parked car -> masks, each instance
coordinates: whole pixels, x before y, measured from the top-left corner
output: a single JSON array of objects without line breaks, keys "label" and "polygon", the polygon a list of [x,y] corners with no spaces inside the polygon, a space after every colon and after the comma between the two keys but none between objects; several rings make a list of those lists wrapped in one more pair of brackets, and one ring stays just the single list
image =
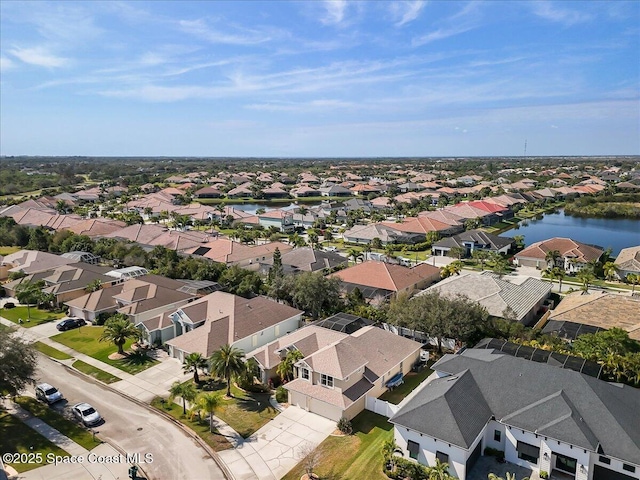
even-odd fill
[{"label": "parked car", "polygon": [[48,404],[52,404],[63,399],[64,398],[60,391],[51,385],[46,383],[43,383],[36,386],[35,390],[36,398]]},{"label": "parked car", "polygon": [[102,417],[100,415],[90,404],[86,403],[78,403],[73,406],[72,409],[73,414],[86,426],[91,426],[96,425],[102,421]]},{"label": "parked car", "polygon": [[58,323],[55,327],[60,331],[64,331],[80,327],[85,325],[85,320],[78,318],[67,318]]},{"label": "parked car", "polygon": [[4,308],[7,309],[11,309],[16,307],[15,303],[11,302],[7,302],[4,304]]}]

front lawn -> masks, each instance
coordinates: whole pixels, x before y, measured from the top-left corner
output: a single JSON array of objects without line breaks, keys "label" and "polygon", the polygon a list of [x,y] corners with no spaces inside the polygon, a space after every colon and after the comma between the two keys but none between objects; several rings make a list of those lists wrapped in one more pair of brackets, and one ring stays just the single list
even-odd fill
[{"label": "front lawn", "polygon": [[[85,326],[80,328],[67,331],[50,338],[79,352],[83,353],[131,374],[136,374],[158,363],[157,361],[145,355],[131,355],[127,358],[119,360],[112,360],[108,358],[110,354],[117,352],[117,348],[113,343],[106,341],[102,342],[98,340],[104,329],[102,326]],[[124,346],[125,351],[130,349],[133,342],[130,338]]]},{"label": "front lawn", "polygon": [[[36,306],[30,307],[30,313],[31,317],[29,321],[28,310],[26,306],[19,306],[9,309],[0,309],[0,316],[1,316],[15,323],[28,328],[36,326],[63,318],[66,315],[63,313],[56,313],[34,307]],[[19,319],[23,319],[22,323],[17,322]]]},{"label": "front lawn", "polygon": [[[320,464],[313,471],[322,479],[334,479],[341,478],[348,479],[389,480],[382,470],[382,447],[385,441],[393,440],[393,426],[382,416],[365,410],[352,420],[354,434],[347,436],[331,436],[321,443],[318,447],[320,454]],[[304,473],[304,467],[300,463],[285,476],[282,480],[299,480]]]},{"label": "front lawn", "polygon": [[30,458],[25,458],[25,460],[33,460],[33,463],[7,463],[20,473],[42,466],[47,464],[46,460],[47,454],[52,454],[56,456],[70,456],[67,452],[52,443],[34,430],[29,427],[17,418],[6,412],[0,410],[0,447],[0,452],[5,453],[41,454],[41,461],[37,463],[38,458],[34,455]]},{"label": "front lawn", "polygon": [[[379,397],[380,399],[391,403],[397,405],[429,376],[434,372],[430,368],[425,367],[419,372],[409,372],[404,378],[404,383],[392,390],[389,390]],[[434,362],[429,362],[429,366]]]},{"label": "front lawn", "polygon": [[81,372],[93,377],[102,382],[108,384],[116,382],[121,379],[111,374],[80,360],[76,360],[71,366]]},{"label": "front lawn", "polygon": [[73,357],[65,353],[50,346],[39,341],[34,344],[38,351],[52,358],[60,360],[65,360],[72,359]]},{"label": "front lawn", "polygon": [[196,416],[191,420],[188,415],[184,416],[182,407],[174,403],[168,402],[164,399],[157,397],[151,402],[151,406],[168,414],[191,429],[215,451],[225,450],[231,448],[231,445],[225,437],[217,432],[211,433],[208,419],[200,419]]},{"label": "front lawn", "polygon": [[31,397],[20,396],[15,398],[15,402],[38,418],[57,430],[61,433],[88,450],[91,450],[103,442],[98,439],[94,439],[93,434],[72,421],[67,419],[43,403]]},{"label": "front lawn", "polygon": [[[244,438],[248,437],[264,425],[277,416],[278,412],[269,403],[270,394],[265,394],[244,392],[232,384],[232,392],[233,398],[228,399],[222,398],[221,406],[215,411],[215,415],[229,425],[239,434]],[[226,383],[223,381],[212,380],[204,378],[197,387],[199,391],[218,393],[223,397],[226,393]]]}]

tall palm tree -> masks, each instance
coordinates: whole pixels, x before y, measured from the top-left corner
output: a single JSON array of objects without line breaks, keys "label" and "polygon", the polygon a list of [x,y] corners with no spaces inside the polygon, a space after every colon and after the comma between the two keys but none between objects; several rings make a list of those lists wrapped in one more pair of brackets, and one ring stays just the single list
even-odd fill
[{"label": "tall palm tree", "polygon": [[640,284],[640,274],[639,274],[630,273],[626,275],[625,280],[632,285],[632,295],[634,294],[636,285]]},{"label": "tall palm tree", "polygon": [[282,361],[278,365],[276,368],[276,372],[280,377],[283,382],[290,380],[293,376],[295,363],[304,357],[301,351],[297,350],[290,350]]},{"label": "tall palm tree", "polygon": [[202,354],[198,352],[194,352],[184,356],[183,371],[187,373],[193,372],[193,379],[194,383],[198,384],[199,380],[198,369],[202,369],[206,368],[208,363],[206,358]]},{"label": "tall palm tree", "polygon": [[218,350],[214,351],[209,360],[210,370],[213,374],[226,380],[227,384],[227,389],[226,393],[227,397],[231,397],[231,378],[236,375],[240,374],[244,368],[242,358],[245,354],[240,350],[227,344]]},{"label": "tall palm tree", "polygon": [[219,407],[222,401],[219,394],[209,393],[204,393],[197,398],[195,407],[197,411],[206,415],[208,414],[209,416],[210,432],[213,433],[213,419],[215,410]]},{"label": "tall palm tree", "polygon": [[617,273],[617,267],[615,263],[611,261],[607,261],[603,266],[603,272],[605,276],[605,278],[609,281],[613,280]]},{"label": "tall palm tree", "polygon": [[590,268],[585,267],[576,274],[576,278],[582,283],[582,289],[585,293],[588,292],[589,285],[596,279],[595,275]]},{"label": "tall palm tree", "polygon": [[118,354],[124,355],[123,346],[130,337],[137,340],[141,338],[141,333],[127,318],[117,317],[113,317],[106,321],[104,330],[99,338],[99,341],[110,341],[116,345],[118,349]]},{"label": "tall palm tree", "polygon": [[552,268],[557,265],[557,261],[561,258],[561,253],[557,250],[551,250],[547,252],[545,256],[545,260],[550,267]]},{"label": "tall palm tree", "polygon": [[16,288],[16,297],[21,304],[26,304],[28,311],[28,319],[30,319],[30,304],[37,304],[43,296],[42,289],[44,285],[44,281],[35,282],[27,281],[25,282],[21,282]]},{"label": "tall palm tree", "polygon": [[564,269],[559,267],[554,267],[552,270],[554,278],[559,280],[559,293],[561,293],[562,289],[562,284],[563,280],[566,275],[566,273]]},{"label": "tall palm tree", "polygon": [[197,395],[197,391],[193,383],[181,383],[177,381],[172,384],[169,390],[170,395],[169,397],[169,401],[172,402],[178,397],[182,398],[183,414],[187,415],[186,414],[186,402],[193,402]]}]

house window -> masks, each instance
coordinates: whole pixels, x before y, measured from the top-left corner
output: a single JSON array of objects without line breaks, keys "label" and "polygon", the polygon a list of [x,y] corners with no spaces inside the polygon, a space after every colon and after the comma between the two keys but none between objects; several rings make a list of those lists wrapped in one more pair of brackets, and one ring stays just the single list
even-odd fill
[{"label": "house window", "polygon": [[436,451],[436,459],[440,461],[440,463],[449,463],[449,455],[439,451]]},{"label": "house window", "polygon": [[609,465],[611,464],[611,460],[608,458],[603,456],[599,456],[599,462],[605,464]]},{"label": "house window", "polygon": [[321,385],[331,388],[333,388],[333,381],[334,381],[333,377],[323,374],[321,374],[321,376],[320,381]]},{"label": "house window", "polygon": [[301,374],[301,378],[306,379],[304,380],[309,380],[309,370],[305,368],[301,368],[300,370]]},{"label": "house window", "polygon": [[556,454],[556,462],[555,468],[566,472],[575,474],[576,470],[577,463],[576,459],[557,453]]},{"label": "house window", "polygon": [[417,460],[419,451],[419,444],[411,440],[408,440],[407,447],[407,449],[409,453],[410,458],[415,459]]},{"label": "house window", "polygon": [[499,442],[501,442],[501,431],[499,430],[495,430],[494,433],[494,441]]},{"label": "house window", "polygon": [[539,447],[534,446],[523,442],[518,441],[517,446],[518,458],[522,459],[531,463],[536,464],[538,463],[539,453]]},{"label": "house window", "polygon": [[636,469],[634,466],[627,464],[623,464],[623,470],[633,473],[635,473]]}]

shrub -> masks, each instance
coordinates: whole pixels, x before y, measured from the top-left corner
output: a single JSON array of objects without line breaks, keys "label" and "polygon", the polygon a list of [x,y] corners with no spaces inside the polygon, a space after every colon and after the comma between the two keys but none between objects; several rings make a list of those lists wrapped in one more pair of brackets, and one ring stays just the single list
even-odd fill
[{"label": "shrub", "polygon": [[353,432],[353,428],[351,423],[347,418],[343,417],[338,421],[337,426],[337,428],[343,433],[347,435],[349,435]]},{"label": "shrub", "polygon": [[540,478],[543,479],[547,479],[549,474],[545,471],[540,471],[539,474]]},{"label": "shrub", "polygon": [[288,401],[288,391],[283,387],[281,386],[276,389],[276,395],[275,393],[276,401],[280,403],[284,403]]}]

